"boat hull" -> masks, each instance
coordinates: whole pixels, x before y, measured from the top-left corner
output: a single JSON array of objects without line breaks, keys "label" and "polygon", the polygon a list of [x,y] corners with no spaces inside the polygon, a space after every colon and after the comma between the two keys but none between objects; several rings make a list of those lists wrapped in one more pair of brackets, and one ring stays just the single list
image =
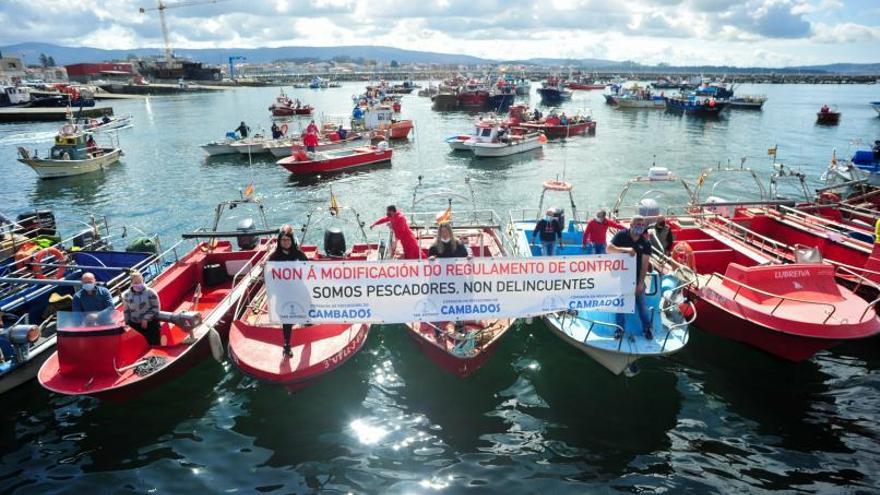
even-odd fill
[{"label": "boat hull", "polygon": [[30,357],[27,362],[3,374],[0,378],[0,395],[35,378],[44,362],[54,353],[56,340],[54,336],[38,349],[31,350]]},{"label": "boat hull", "polygon": [[457,98],[457,107],[463,110],[480,111],[484,110],[488,107],[489,99],[489,92],[479,91],[477,92],[464,92],[459,94]]},{"label": "boat hull", "polygon": [[571,82],[566,84],[566,88],[573,90],[602,90],[606,87],[605,85],[595,84],[575,83]]},{"label": "boat hull", "polygon": [[[475,355],[466,357],[450,353],[436,345],[422,334],[421,328],[427,323],[416,322],[407,325],[407,332],[419,348],[422,353],[444,370],[461,378],[465,378],[471,375],[483,366],[494,353],[500,341],[501,333]],[[498,320],[492,324],[506,326],[504,332],[509,329],[513,320]]]},{"label": "boat hull", "polygon": [[587,132],[594,133],[596,128],[596,122],[590,121],[575,124],[565,125],[551,125],[532,123],[523,123],[518,125],[521,127],[542,131],[547,137],[552,139],[569,137],[579,135],[585,135]]},{"label": "boat hull", "polygon": [[476,157],[500,157],[523,153],[537,149],[542,147],[543,145],[538,138],[530,138],[514,144],[486,143],[477,143],[469,145],[469,147]]},{"label": "boat hull", "polygon": [[[348,138],[344,140],[319,142],[318,146],[316,146],[316,151],[319,152],[340,149],[356,143],[360,143],[364,141],[364,136],[358,136],[353,138]],[[264,145],[264,148],[276,158],[284,158],[290,156],[292,152],[293,141],[287,143],[275,145]],[[296,143],[301,144],[298,140]]]},{"label": "boat hull", "polygon": [[660,109],[666,108],[666,102],[661,99],[641,99],[629,98],[615,97],[613,101],[614,104],[621,108],[637,108]]},{"label": "boat hull", "polygon": [[79,175],[90,173],[102,170],[119,161],[122,154],[121,149],[115,149],[100,156],[85,160],[56,160],[28,159],[20,158],[19,161],[28,165],[36,172],[41,179],[49,179],[60,178]]},{"label": "boat hull", "polygon": [[551,104],[560,103],[571,98],[571,94],[566,92],[555,89],[547,88],[541,88],[537,90],[541,98],[542,103],[547,104]]},{"label": "boat hull", "polygon": [[230,144],[215,143],[211,143],[200,146],[208,156],[217,156],[233,154],[237,154],[239,152]]}]

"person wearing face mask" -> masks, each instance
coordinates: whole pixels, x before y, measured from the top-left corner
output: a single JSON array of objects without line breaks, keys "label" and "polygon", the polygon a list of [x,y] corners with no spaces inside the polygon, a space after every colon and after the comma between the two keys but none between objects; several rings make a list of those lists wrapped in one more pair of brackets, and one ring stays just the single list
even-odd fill
[{"label": "person wearing face mask", "polygon": [[[645,279],[647,270],[650,266],[650,259],[652,252],[651,244],[645,235],[646,229],[646,222],[644,216],[636,215],[632,218],[629,229],[623,229],[616,233],[608,247],[609,251],[613,253],[625,253],[636,257],[636,273],[635,306],[636,312],[642,324],[643,332],[646,339],[653,339],[651,328],[651,316],[645,298]],[[624,318],[622,314],[618,314],[618,323],[622,328]]]},{"label": "person wearing face mask", "polygon": [[124,318],[127,325],[143,335],[151,347],[161,345],[160,336],[160,322],[158,318],[160,307],[160,300],[156,291],[146,286],[143,276],[139,271],[132,271],[130,275],[131,287],[122,296]]},{"label": "person wearing face mask", "polygon": [[649,237],[654,248],[660,250],[667,256],[670,254],[674,241],[674,236],[664,216],[659,216],[649,232]]},{"label": "person wearing face mask", "polygon": [[608,228],[612,227],[616,229],[625,229],[623,225],[608,217],[605,208],[601,208],[596,212],[596,216],[588,222],[583,234],[582,241],[582,248],[589,254],[606,254],[607,234]]},{"label": "person wearing face mask", "polygon": [[447,223],[443,223],[438,228],[437,237],[433,245],[429,248],[428,253],[429,259],[444,258],[451,258],[470,257],[467,248],[453,235],[451,224]]},{"label": "person wearing face mask", "polygon": [[106,287],[96,285],[96,280],[95,275],[89,272],[84,272],[81,278],[81,289],[76,292],[73,298],[71,309],[74,312],[99,312],[109,308],[113,307],[113,302],[112,295]]},{"label": "person wearing face mask", "polygon": [[545,217],[537,222],[531,238],[531,242],[534,246],[537,237],[540,236],[543,256],[553,256],[555,253],[557,240],[560,248],[563,247],[562,236],[562,227],[558,219],[554,216],[555,208],[550,208],[545,212]]}]

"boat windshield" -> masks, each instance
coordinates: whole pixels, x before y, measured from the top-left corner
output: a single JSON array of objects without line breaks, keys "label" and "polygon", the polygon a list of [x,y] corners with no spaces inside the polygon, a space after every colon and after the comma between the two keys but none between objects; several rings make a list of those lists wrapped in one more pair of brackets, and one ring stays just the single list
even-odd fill
[{"label": "boat windshield", "polygon": [[57,314],[57,326],[58,330],[79,330],[83,329],[98,330],[106,330],[120,327],[124,325],[124,318],[121,312],[112,307],[99,312],[75,312],[59,311]]}]

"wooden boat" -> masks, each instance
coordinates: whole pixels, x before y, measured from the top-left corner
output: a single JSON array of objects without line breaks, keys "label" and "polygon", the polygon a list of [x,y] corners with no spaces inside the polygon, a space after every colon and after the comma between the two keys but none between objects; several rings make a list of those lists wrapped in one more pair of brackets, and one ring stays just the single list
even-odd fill
[{"label": "wooden boat", "polygon": [[817,115],[816,123],[820,125],[837,125],[839,122],[842,113],[830,109],[826,104],[820,110],[816,115]]},{"label": "wooden boat", "polygon": [[560,81],[554,78],[552,78],[542,84],[544,85],[537,90],[543,104],[548,105],[557,104],[567,100],[571,99],[572,95],[571,91],[566,90]]},{"label": "wooden boat", "polygon": [[511,126],[515,126],[534,131],[540,131],[548,138],[563,138],[591,133],[595,133],[596,127],[596,123],[590,115],[585,115],[576,114],[570,117],[566,117],[566,123],[563,125],[561,117],[553,113],[539,120],[531,120],[528,109],[525,105],[516,105],[511,107],[509,114],[508,121]]},{"label": "wooden boat", "polygon": [[484,86],[473,81],[461,89],[457,94],[457,108],[466,111],[483,111],[488,108],[489,96],[489,90]]},{"label": "wooden boat", "polygon": [[84,174],[102,170],[119,161],[122,154],[122,149],[111,147],[102,147],[88,148],[87,143],[87,134],[78,130],[74,124],[65,124],[55,139],[55,143],[46,158],[31,156],[29,150],[19,146],[19,161],[31,167],[41,179],[48,179],[66,177]]},{"label": "wooden boat", "polygon": [[[515,320],[504,318],[476,321],[465,321],[458,324],[449,321],[415,322],[407,324],[408,333],[425,355],[446,371],[463,378],[475,373],[493,354],[503,336]],[[512,246],[501,226],[500,218],[492,210],[477,210],[475,209],[461,214],[462,219],[453,222],[453,233],[464,244],[473,257],[498,257],[511,255]],[[435,240],[437,212],[418,212],[410,214],[410,226],[416,234],[423,256],[427,258],[427,250]],[[451,209],[453,197],[476,205],[472,189],[470,197],[452,191],[444,190],[419,197],[421,179],[413,195],[412,211],[431,199],[444,198]],[[391,238],[386,253],[386,258],[403,259],[403,248]]]},{"label": "wooden boat", "polygon": [[478,127],[482,126],[479,135],[473,137],[463,144],[477,157],[499,157],[522,153],[542,148],[547,139],[541,132],[525,129],[521,127],[512,127],[508,128],[487,123],[478,124]]},{"label": "wooden boat", "polygon": [[459,109],[458,96],[456,92],[445,92],[438,89],[438,93],[432,97],[432,109],[436,111],[453,111]]},{"label": "wooden boat", "polygon": [[[688,284],[673,273],[662,275],[650,273],[646,282],[646,302],[652,314],[652,339],[644,338],[641,320],[635,313],[616,313],[595,311],[587,308],[574,308],[567,312],[548,314],[544,318],[551,330],[564,341],[585,353],[615,375],[623,373],[630,377],[638,372],[637,361],[646,357],[662,357],[674,354],[682,350],[689,341],[689,324],[696,318],[696,310],[684,297],[684,291]],[[573,198],[571,184],[561,181],[549,180],[544,183],[537,210],[510,211],[510,225],[518,255],[528,257],[541,255],[541,247],[532,245],[530,240],[539,217],[545,210],[545,199],[549,193],[563,193],[568,195],[572,218],[566,222],[564,209],[556,208],[558,220],[565,224],[563,235],[563,246],[557,246],[557,256],[572,256],[585,255],[581,246],[584,222],[579,219]]]},{"label": "wooden boat", "polygon": [[364,108],[360,119],[353,118],[351,124],[352,130],[358,132],[371,131],[373,140],[406,139],[413,128],[413,124],[412,120],[400,120],[394,118],[394,110],[388,105],[381,104],[367,107]]},{"label": "wooden boat", "polygon": [[[242,303],[235,310],[229,336],[229,354],[232,361],[243,373],[263,381],[285,385],[291,391],[299,390],[340,366],[356,354],[366,340],[370,327],[368,323],[294,325],[291,334],[291,356],[283,355],[283,336],[281,325],[271,323],[268,318],[267,295],[262,279],[258,277],[251,280]],[[322,249],[314,242],[305,241],[299,246],[311,261],[339,263],[349,261],[377,260],[379,256],[379,244],[368,240],[357,212],[350,208],[333,205],[327,209],[318,209],[309,214],[309,221],[303,227],[302,239],[308,239],[313,225],[329,222],[323,231],[324,242]],[[348,227],[358,231],[363,239],[347,248],[341,222],[349,220]]]},{"label": "wooden boat", "polygon": [[[41,367],[38,376],[41,385],[51,391],[67,395],[86,395],[115,400],[128,399],[180,375],[211,353],[222,359],[222,338],[228,331],[231,314],[252,278],[262,275],[259,263],[265,253],[267,242],[257,236],[278,232],[273,230],[258,231],[249,226],[230,232],[216,231],[223,211],[246,204],[258,204],[261,216],[265,219],[262,207],[255,200],[243,199],[221,203],[216,209],[213,229],[197,231],[184,237],[212,239],[197,244],[192,250],[167,268],[149,284],[158,293],[161,301],[161,346],[150,346],[140,333],[127,327],[122,319],[121,308],[110,308],[101,313],[59,313],[58,332],[58,349]],[[236,237],[238,250],[230,241],[216,241],[221,237]]]},{"label": "wooden boat", "polygon": [[377,146],[363,146],[322,152],[308,153],[302,150],[295,152],[289,157],[281,159],[276,163],[295,175],[305,175],[339,171],[379,163],[391,161],[393,150],[381,141]]}]

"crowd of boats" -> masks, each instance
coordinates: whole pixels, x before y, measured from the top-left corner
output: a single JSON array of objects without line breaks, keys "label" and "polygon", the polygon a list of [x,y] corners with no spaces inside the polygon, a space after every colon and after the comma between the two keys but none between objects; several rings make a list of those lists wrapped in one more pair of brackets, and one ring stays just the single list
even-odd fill
[{"label": "crowd of boats", "polygon": [[[269,225],[264,206],[249,193],[216,206],[211,223],[167,247],[156,237],[94,217],[82,228],[62,237],[49,210],[0,219],[0,393],[36,377],[45,388],[60,394],[128,399],[179,375],[211,354],[219,360],[228,355],[241,373],[298,390],[348,361],[364,344],[372,325],[361,321],[291,326],[287,332],[267,316],[268,295],[263,279],[265,262],[276,259],[298,259],[324,263],[427,258],[437,253],[438,238],[453,239],[456,246],[447,256],[517,258],[548,255],[536,239],[549,221],[558,225],[559,245],[553,256],[592,256],[598,244],[615,247],[620,235],[650,243],[650,267],[643,280],[644,312],[616,314],[575,307],[543,316],[549,329],[615,374],[637,374],[639,359],[666,356],[687,349],[692,326],[753,347],[784,360],[797,362],[841,343],[880,334],[876,305],[880,300],[880,254],[875,226],[880,215],[880,145],[846,160],[833,159],[824,177],[827,186],[810,192],[802,174],[774,161],[768,187],[758,173],[744,166],[708,168],[690,182],[659,166],[625,183],[612,208],[586,214],[575,205],[576,184],[556,179],[541,183],[536,208],[511,211],[505,220],[493,210],[481,208],[468,180],[459,189],[438,189],[427,195],[420,176],[407,211],[390,207],[374,225],[390,224],[387,236],[366,228],[366,217],[331,194],[327,205],[308,213],[296,228]],[[478,371],[516,321],[507,317],[475,321],[416,321],[405,327],[425,355],[445,370],[463,378]],[[152,342],[124,319],[121,299],[130,286],[134,269],[161,301],[157,338]],[[82,289],[86,271],[109,291],[113,305],[98,313],[71,310],[72,295]],[[752,180],[755,197],[722,197],[720,184]],[[253,216],[229,227],[224,215],[232,208],[250,208]]]}]

